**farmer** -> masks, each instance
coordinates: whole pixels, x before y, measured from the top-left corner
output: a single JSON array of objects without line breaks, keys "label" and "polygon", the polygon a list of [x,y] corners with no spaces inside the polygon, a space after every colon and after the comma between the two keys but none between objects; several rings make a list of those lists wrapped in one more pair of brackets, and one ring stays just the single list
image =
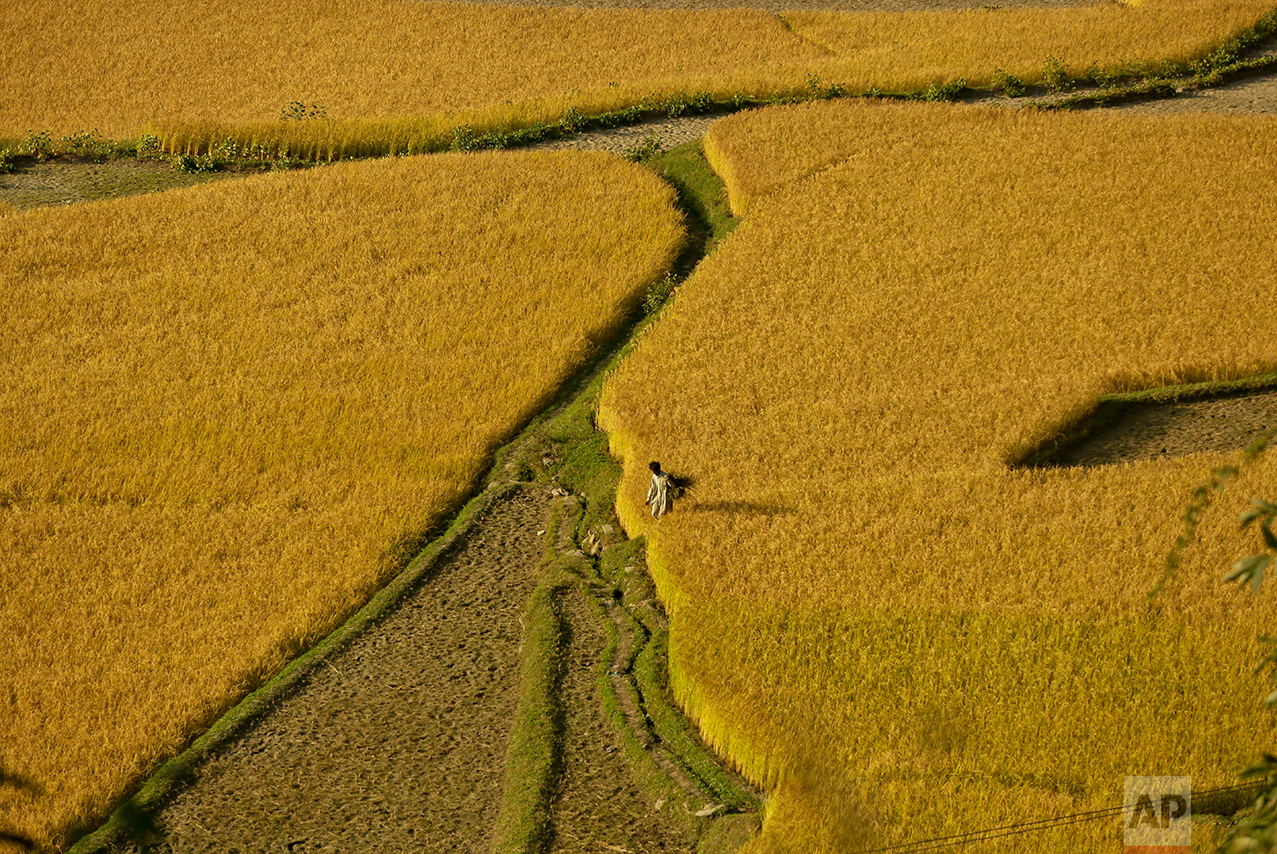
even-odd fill
[{"label": "farmer", "polygon": [[652,477],[645,506],[650,504],[653,517],[658,519],[672,509],[672,498],[670,492],[670,476],[662,470],[659,462],[654,461],[648,466],[652,473]]}]

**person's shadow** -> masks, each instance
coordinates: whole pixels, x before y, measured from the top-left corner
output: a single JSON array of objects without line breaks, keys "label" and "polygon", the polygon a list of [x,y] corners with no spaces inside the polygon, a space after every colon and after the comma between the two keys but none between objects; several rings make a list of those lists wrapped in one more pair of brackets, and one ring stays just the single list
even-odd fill
[{"label": "person's shadow", "polygon": [[[43,794],[43,788],[31,778],[0,768],[0,789],[10,787],[29,792],[33,795],[38,796]],[[37,850],[34,841],[8,828],[0,827],[0,844],[8,843],[28,851]]]},{"label": "person's shadow", "polygon": [[794,510],[785,506],[745,501],[719,501],[709,503],[693,504],[689,506],[689,512],[714,512],[764,516],[771,517],[794,514]]}]

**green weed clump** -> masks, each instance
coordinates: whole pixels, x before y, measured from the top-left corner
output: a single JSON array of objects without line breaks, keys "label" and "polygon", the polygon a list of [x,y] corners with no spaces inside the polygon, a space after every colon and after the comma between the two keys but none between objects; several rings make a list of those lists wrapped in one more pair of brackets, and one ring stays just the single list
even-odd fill
[{"label": "green weed clump", "polygon": [[1073,90],[1075,85],[1068,71],[1057,57],[1048,56],[1043,68],[1042,75],[1043,85],[1052,93],[1065,93]]},{"label": "green weed clump", "polygon": [[993,77],[993,90],[1012,98],[1022,97],[1026,91],[1026,87],[1022,80],[1014,74],[1010,74],[999,68],[995,70]]}]

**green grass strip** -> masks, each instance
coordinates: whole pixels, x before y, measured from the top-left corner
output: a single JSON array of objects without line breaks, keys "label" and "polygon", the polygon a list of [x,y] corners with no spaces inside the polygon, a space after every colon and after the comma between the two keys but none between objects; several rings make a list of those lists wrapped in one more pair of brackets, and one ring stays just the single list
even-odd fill
[{"label": "green grass strip", "polygon": [[542,581],[529,601],[526,613],[520,695],[512,728],[505,767],[505,785],[497,821],[494,851],[498,854],[521,854],[543,850],[548,843],[551,806],[559,764],[558,746],[563,728],[562,711],[557,701],[564,628],[558,605],[560,593],[575,582],[575,576],[557,572],[554,577]]}]

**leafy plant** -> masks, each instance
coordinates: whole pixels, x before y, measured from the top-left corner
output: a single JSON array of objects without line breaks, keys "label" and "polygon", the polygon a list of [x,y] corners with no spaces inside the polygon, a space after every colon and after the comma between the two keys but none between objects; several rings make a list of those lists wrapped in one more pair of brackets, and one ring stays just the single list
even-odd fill
[{"label": "leafy plant", "polygon": [[135,152],[138,157],[143,159],[159,155],[161,150],[161,146],[159,138],[152,134],[143,134],[138,138],[135,149]]},{"label": "leafy plant", "polygon": [[185,153],[173,155],[171,162],[174,169],[180,172],[189,174],[206,173],[216,171],[221,166],[212,155],[202,155],[198,156]]},{"label": "leafy plant", "polygon": [[43,162],[52,158],[56,153],[50,134],[46,132],[36,132],[28,130],[28,136],[19,145],[16,151],[18,155],[34,157],[38,162]]},{"label": "leafy plant", "polygon": [[690,108],[695,112],[702,113],[710,111],[714,106],[715,102],[712,93],[705,91],[701,91],[692,95],[689,101]]},{"label": "leafy plant", "polygon": [[676,118],[680,116],[688,109],[689,102],[681,91],[678,95],[673,96],[666,101],[664,105],[664,109],[667,115],[671,118]]},{"label": "leafy plant", "polygon": [[643,301],[643,311],[646,316],[650,316],[657,312],[672,295],[677,286],[677,282],[671,273],[666,273],[664,277],[653,283],[648,289]]},{"label": "leafy plant", "polygon": [[293,156],[287,153],[283,153],[273,161],[272,166],[276,171],[287,171],[302,168],[311,165],[306,161]]},{"label": "leafy plant", "polygon": [[1084,72],[1083,77],[1094,85],[1105,89],[1110,88],[1118,83],[1121,78],[1120,74],[1112,70],[1101,68],[1097,63],[1093,62]]},{"label": "leafy plant", "polygon": [[584,128],[588,120],[586,116],[579,111],[576,107],[572,107],[565,112],[559,121],[559,127],[566,133],[573,134]]},{"label": "leafy plant", "polygon": [[13,157],[13,153],[9,148],[0,149],[0,174],[8,174],[12,173],[14,169]]},{"label": "leafy plant", "polygon": [[1043,82],[1049,91],[1055,93],[1065,93],[1074,90],[1074,83],[1062,61],[1052,55],[1048,55],[1043,70]]},{"label": "leafy plant", "polygon": [[475,136],[473,129],[470,125],[462,125],[453,129],[451,146],[450,144],[450,150],[457,151],[473,151]]},{"label": "leafy plant", "polygon": [[929,102],[951,102],[957,100],[961,93],[966,87],[964,78],[959,78],[946,84],[933,83],[928,85],[921,95],[921,100]]},{"label": "leafy plant", "polygon": [[1026,86],[1016,75],[1008,73],[999,68],[995,70],[993,77],[993,89],[1002,93],[1009,97],[1014,98],[1024,95],[1026,91]]},{"label": "leafy plant", "polygon": [[644,162],[659,153],[662,148],[662,141],[659,133],[655,131],[650,131],[641,143],[624,154],[625,159],[635,162]]},{"label": "leafy plant", "polygon": [[840,84],[823,85],[820,77],[814,74],[808,74],[807,79],[808,100],[826,100],[846,96],[846,88]]},{"label": "leafy plant", "polygon": [[112,144],[103,139],[100,133],[95,129],[91,131],[82,131],[60,139],[60,150],[85,156],[104,156],[111,152]]}]

